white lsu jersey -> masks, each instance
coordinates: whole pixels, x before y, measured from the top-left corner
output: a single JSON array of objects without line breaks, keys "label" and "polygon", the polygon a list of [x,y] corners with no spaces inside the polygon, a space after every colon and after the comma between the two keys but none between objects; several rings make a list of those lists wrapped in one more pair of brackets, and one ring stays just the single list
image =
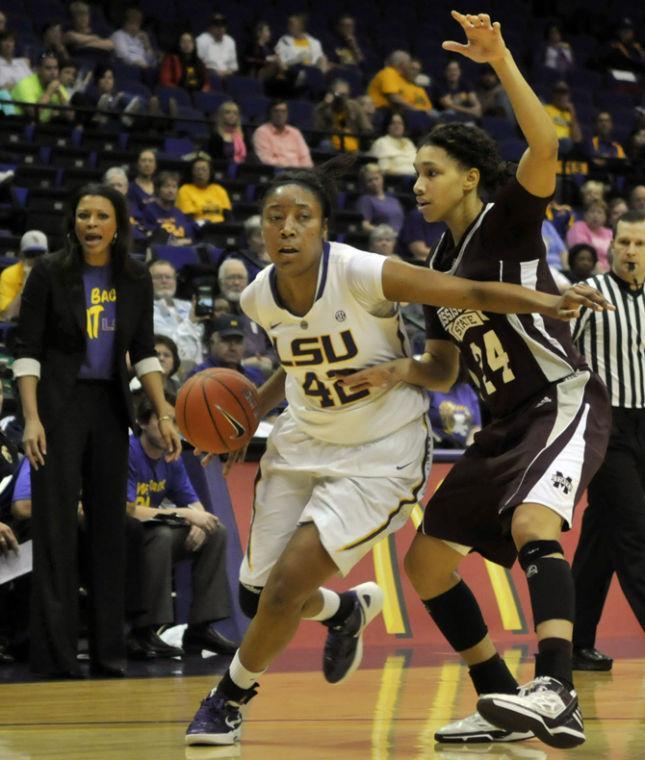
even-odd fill
[{"label": "white lsu jersey", "polygon": [[338,377],[361,369],[410,355],[409,345],[397,304],[386,300],[382,289],[382,270],[385,258],[377,254],[364,252],[341,243],[325,243],[320,265],[315,301],[305,316],[295,316],[282,305],[277,289],[275,267],[271,265],[260,272],[254,281],[243,291],[240,302],[243,311],[263,328],[270,337],[286,376],[287,413],[292,415],[305,433],[323,441],[344,445],[357,445],[383,438],[424,414],[428,407],[427,395],[421,389],[402,383],[388,390],[377,388],[351,392],[338,383]]}]

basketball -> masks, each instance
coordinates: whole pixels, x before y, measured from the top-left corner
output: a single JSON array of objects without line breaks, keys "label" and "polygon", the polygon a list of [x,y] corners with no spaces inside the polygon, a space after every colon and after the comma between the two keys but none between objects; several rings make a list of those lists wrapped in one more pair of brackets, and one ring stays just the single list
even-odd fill
[{"label": "basketball", "polygon": [[246,445],[252,437],[260,421],[258,409],[258,395],[256,387],[242,374],[234,370],[222,368],[205,369],[191,377],[179,390],[176,405],[176,421],[180,431],[189,442],[201,451],[220,454],[236,451]]}]

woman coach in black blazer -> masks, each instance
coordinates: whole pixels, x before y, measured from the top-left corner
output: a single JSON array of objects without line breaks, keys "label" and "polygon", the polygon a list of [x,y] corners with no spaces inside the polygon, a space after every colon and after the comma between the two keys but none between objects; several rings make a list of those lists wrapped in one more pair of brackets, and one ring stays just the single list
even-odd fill
[{"label": "woman coach in black blazer", "polygon": [[32,466],[32,520],[34,547],[34,567],[30,633],[32,670],[49,676],[74,677],[79,675],[76,656],[78,631],[77,504],[82,498],[89,548],[90,648],[91,669],[97,674],[122,676],[125,657],[123,622],[124,571],[124,533],[129,425],[135,424],[128,384],[126,353],[159,416],[169,459],[178,458],[181,444],[173,422],[173,412],[164,399],[161,370],[154,348],[151,279],[143,266],[129,258],[129,219],[124,197],[116,191],[103,185],[89,185],[78,191],[71,203],[64,249],[39,261],[33,269],[23,293],[16,340],[17,358],[14,364],[25,421],[24,447]]}]

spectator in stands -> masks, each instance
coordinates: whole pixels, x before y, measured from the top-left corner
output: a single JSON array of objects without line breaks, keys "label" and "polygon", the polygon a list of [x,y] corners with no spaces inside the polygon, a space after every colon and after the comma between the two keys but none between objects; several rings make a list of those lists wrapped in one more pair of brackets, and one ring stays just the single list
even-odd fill
[{"label": "spectator in stands", "polygon": [[399,249],[403,258],[409,260],[413,263],[424,264],[434,245],[438,242],[446,228],[443,223],[426,223],[419,209],[414,207],[406,215],[403,227],[399,235]]},{"label": "spectator in stands", "polygon": [[577,117],[574,105],[571,99],[569,86],[563,81],[559,81],[554,85],[550,102],[545,105],[545,109],[553,121],[559,142],[559,155],[567,157],[583,141],[583,135]]},{"label": "spectator in stands", "polygon": [[313,164],[308,146],[300,130],[288,124],[289,111],[287,102],[283,100],[275,100],[270,104],[267,122],[256,129],[253,135],[252,140],[255,153],[263,164],[281,167],[311,167]]},{"label": "spectator in stands", "polygon": [[320,41],[307,33],[306,29],[307,23],[307,16],[303,13],[290,14],[287,20],[287,34],[280,37],[276,45],[275,51],[281,62],[286,68],[297,67],[314,67],[324,74],[329,70],[328,60],[323,51]]},{"label": "spectator in stands", "polygon": [[616,27],[615,38],[611,41],[605,63],[609,68],[638,73],[645,73],[645,52],[637,39],[633,22],[630,18],[622,18]]},{"label": "spectator in stands", "polygon": [[384,174],[401,175],[414,175],[414,161],[416,154],[415,144],[406,135],[406,123],[403,114],[395,112],[388,112],[383,127],[385,134],[374,141],[370,149],[370,155],[377,159],[379,167]]},{"label": "spectator in stands", "polygon": [[363,217],[362,228],[368,232],[380,225],[388,225],[398,233],[403,226],[405,214],[403,207],[397,197],[385,191],[383,174],[378,164],[370,163],[362,166],[359,175],[360,185],[362,192],[356,203],[356,209]]},{"label": "spectator in stands", "polygon": [[570,44],[564,40],[560,26],[558,24],[552,23],[547,26],[545,34],[546,42],[544,53],[543,62],[546,67],[556,70],[563,76],[575,68],[574,54]]},{"label": "spectator in stands", "polygon": [[55,53],[59,60],[69,60],[71,56],[70,52],[64,42],[63,28],[61,22],[55,20],[47,23],[43,28],[41,38],[43,50],[50,50]]},{"label": "spectator in stands", "polygon": [[515,124],[515,117],[509,100],[494,70],[491,66],[486,65],[481,67],[481,73],[474,90],[481,105],[482,116],[501,117],[508,119],[511,123]]},{"label": "spectator in stands", "polygon": [[18,262],[3,269],[0,275],[0,319],[7,321],[17,318],[19,314],[23,290],[34,265],[40,256],[48,252],[48,243],[46,235],[38,230],[29,230],[23,234],[20,244],[20,250]]},{"label": "spectator in stands", "polygon": [[245,74],[255,77],[261,81],[268,96],[274,98],[289,98],[295,95],[295,80],[297,76],[295,69],[288,69],[281,61],[275,50],[275,46],[271,44],[271,28],[267,22],[261,20],[256,23],[253,30],[253,36],[246,48],[243,55],[243,69]]},{"label": "spectator in stands", "polygon": [[198,36],[196,41],[197,47],[197,52],[207,69],[222,79],[238,71],[238,64],[236,44],[233,38],[226,33],[227,23],[226,17],[220,13],[214,13],[211,18],[207,30]]},{"label": "spectator in stands", "polygon": [[632,189],[630,193],[630,210],[645,213],[645,185],[639,184]]},{"label": "spectator in stands", "polygon": [[154,335],[155,350],[161,366],[164,379],[164,388],[166,393],[176,394],[180,386],[180,382],[177,376],[181,365],[178,347],[174,340],[166,335],[158,334]]},{"label": "spectator in stands", "polygon": [[180,87],[190,93],[210,90],[210,85],[207,70],[197,52],[196,41],[191,31],[185,31],[180,34],[176,50],[166,53],[162,61],[159,77],[160,84],[167,87]]},{"label": "spectator in stands", "polygon": [[258,369],[268,376],[273,369],[275,356],[275,352],[266,333],[253,321],[244,316],[240,306],[240,295],[249,282],[249,275],[243,260],[235,257],[227,257],[221,264],[218,273],[219,296],[225,299],[228,305],[228,313],[242,317],[241,325],[244,335],[243,361],[245,366],[253,367]]},{"label": "spectator in stands", "polygon": [[[237,370],[258,386],[262,385],[265,379],[265,375],[257,366],[249,365],[243,362],[245,350],[245,337],[244,330],[246,319],[243,315],[226,314],[214,320],[212,333],[209,340],[209,354],[206,360],[192,369],[187,377],[189,377],[205,369],[220,367]],[[232,258],[225,261],[233,261]]]},{"label": "spectator in stands", "polygon": [[367,93],[371,98],[376,108],[398,111],[410,109],[425,113],[432,118],[435,114],[431,102],[424,89],[414,83],[414,70],[411,66],[411,56],[405,51],[398,50],[393,52],[388,56],[385,67],[376,73],[368,85]]},{"label": "spectator in stands", "polygon": [[608,217],[607,224],[611,229],[615,229],[615,225],[620,217],[629,210],[629,207],[626,200],[621,197],[613,197],[608,203]]},{"label": "spectator in stands", "polygon": [[110,167],[105,172],[103,176],[103,182],[107,185],[113,188],[126,197],[130,226],[130,231],[133,242],[137,249],[140,250],[147,245],[150,235],[149,231],[146,228],[140,208],[128,200],[129,181],[125,170],[121,167]]},{"label": "spectator in stands", "polygon": [[621,144],[613,139],[613,122],[611,114],[606,111],[602,111],[597,114],[594,134],[590,141],[587,149],[592,165],[599,167],[606,166],[606,159],[626,159],[625,152]]},{"label": "spectator in stands", "polygon": [[147,204],[143,212],[143,224],[152,234],[152,242],[178,246],[191,245],[196,237],[196,230],[194,222],[176,206],[176,202],[179,186],[179,173],[163,171],[159,173],[155,182],[156,194],[152,202]]},{"label": "spectator in stands", "polygon": [[[47,51],[40,56],[34,73],[22,79],[16,84],[11,93],[12,100],[42,105],[66,105],[69,101],[69,94],[60,82],[58,61],[53,53]],[[42,123],[48,122],[53,119],[60,120],[73,120],[74,116],[73,112],[59,111],[53,111],[47,108],[39,108],[36,116],[36,110],[25,106],[16,106],[16,113],[25,113]]]},{"label": "spectator in stands", "polygon": [[585,243],[580,243],[571,247],[567,256],[568,269],[564,270],[563,273],[568,279],[572,283],[582,282],[592,276],[597,265],[598,259],[596,249],[592,245]]},{"label": "spectator in stands", "polygon": [[203,319],[198,318],[195,314],[194,303],[175,297],[177,286],[177,274],[173,264],[164,260],[157,260],[148,265],[152,280],[154,297],[153,312],[154,332],[172,339],[176,343],[183,373],[202,361]]},{"label": "spectator in stands", "polygon": [[11,91],[21,79],[28,77],[32,74],[28,59],[20,57],[15,57],[15,36],[13,32],[9,31],[0,33],[0,89]]},{"label": "spectator in stands", "polygon": [[142,215],[146,206],[155,200],[155,175],[157,167],[156,151],[152,148],[145,148],[139,152],[137,159],[134,179],[129,183],[128,194],[128,199],[131,205],[139,208]]},{"label": "spectator in stands", "polygon": [[592,245],[596,250],[598,261],[598,270],[603,273],[609,270],[608,252],[612,237],[612,230],[606,226],[607,222],[608,207],[604,201],[595,200],[585,209],[583,219],[575,222],[567,234],[566,242],[569,248],[579,243],[586,243]]},{"label": "spectator in stands", "polygon": [[243,133],[239,106],[232,99],[222,103],[216,112],[213,129],[208,142],[207,151],[212,159],[225,159],[236,164],[244,163],[248,155]]},{"label": "spectator in stands", "polygon": [[136,66],[142,69],[151,69],[156,67],[159,57],[151,42],[148,34],[142,29],[143,15],[140,9],[134,5],[126,8],[122,27],[111,35],[111,39],[114,44],[114,55],[127,64],[132,66]]},{"label": "spectator in stands", "polygon": [[[130,436],[127,504],[129,514],[145,523],[143,555],[144,559],[143,588],[144,613],[135,618],[129,640],[129,648],[133,655],[148,659],[181,655],[185,652],[201,653],[202,649],[221,654],[233,654],[238,645],[210,627],[212,623],[230,616],[230,593],[226,565],[226,530],[217,517],[204,509],[191,483],[182,460],[169,463],[164,460],[165,443],[159,429],[159,420],[150,403],[144,399],[138,408],[137,419],[141,432],[139,436]],[[173,624],[172,581],[174,564],[185,559],[191,559],[192,596],[187,628],[183,636],[182,649],[167,644],[155,633],[161,624]]]},{"label": "spectator in stands", "polygon": [[87,3],[80,0],[74,0],[69,6],[69,11],[71,19],[71,29],[65,32],[63,39],[65,45],[74,50],[91,50],[102,51],[106,53],[110,53],[114,51],[114,42],[108,38],[103,38],[93,32],[91,25],[90,7]]},{"label": "spectator in stands", "polygon": [[191,162],[191,182],[183,184],[179,189],[177,196],[176,203],[179,209],[195,221],[199,222],[220,223],[224,221],[227,213],[232,209],[230,198],[225,188],[217,183],[212,182],[212,168],[211,161],[201,153]]},{"label": "spectator in stands", "polygon": [[604,200],[607,191],[607,187],[603,182],[595,180],[587,180],[580,188],[580,197],[583,210],[587,208],[592,202]]},{"label": "spectator in stands", "polygon": [[566,265],[567,255],[567,249],[563,240],[555,226],[548,219],[544,219],[541,227],[541,231],[546,250],[546,261],[551,270],[560,271]]},{"label": "spectator in stands", "polygon": [[356,33],[356,23],[355,18],[351,15],[344,13],[338,19],[335,26],[335,32],[330,50],[330,61],[338,66],[343,67],[349,66],[360,67],[364,61],[365,57],[357,38]]},{"label": "spectator in stands", "polygon": [[629,137],[627,151],[630,163],[634,172],[639,176],[645,176],[645,125],[634,130]]},{"label": "spectator in stands", "polygon": [[462,77],[461,63],[455,60],[449,60],[444,68],[443,77],[437,82],[434,99],[438,102],[443,110],[449,113],[456,113],[478,119],[482,116],[482,108],[473,85]]},{"label": "spectator in stands", "polygon": [[372,125],[365,115],[359,102],[351,97],[349,84],[344,79],[334,79],[331,84],[323,100],[317,104],[314,111],[313,126],[315,130],[327,133],[331,135],[323,140],[319,147],[325,149],[340,150],[346,152],[357,152],[360,148],[359,136],[371,134],[372,130]]},{"label": "spectator in stands", "polygon": [[427,88],[431,87],[432,80],[430,76],[423,71],[423,62],[418,58],[411,58],[409,69],[409,80],[420,87]]},{"label": "spectator in stands", "polygon": [[[94,121],[98,124],[113,122],[129,127],[133,126],[134,121],[129,114],[138,113],[142,106],[141,97],[117,90],[114,70],[109,64],[99,63],[93,68],[91,80],[85,90],[84,94],[90,106],[97,108],[103,113],[96,114]],[[109,116],[104,112],[111,112],[115,116]]]},{"label": "spectator in stands", "polygon": [[367,94],[364,94],[356,98],[361,107],[367,123],[369,123],[371,133],[374,133],[374,121],[376,114],[376,107],[371,97]]},{"label": "spectator in stands", "polygon": [[405,68],[404,73],[405,84],[404,85],[403,96],[408,105],[408,109],[426,114],[429,118],[424,128],[430,129],[438,119],[438,115],[432,103],[424,86],[420,86],[417,82],[417,77],[421,76],[421,65],[418,59],[410,58]]},{"label": "spectator in stands", "polygon": [[266,251],[266,247],[261,232],[261,219],[258,214],[254,214],[246,219],[243,225],[245,245],[241,250],[235,252],[234,256],[242,260],[247,270],[249,282],[253,281],[259,272],[264,268],[271,263],[271,261]]},{"label": "spectator in stands", "polygon": [[453,448],[464,449],[473,442],[474,435],[482,428],[481,410],[477,394],[468,380],[468,372],[463,362],[460,362],[460,372],[457,380],[451,389],[447,393],[435,391],[429,392],[430,400],[429,413],[435,444],[443,448]]},{"label": "spectator in stands", "polygon": [[398,258],[395,251],[397,238],[397,233],[389,224],[379,224],[371,228],[369,236],[369,250],[387,257],[394,257]]},{"label": "spectator in stands", "polygon": [[552,222],[560,237],[564,240],[568,231],[575,221],[575,215],[571,206],[567,204],[563,204],[551,201],[547,207],[545,217],[548,221]]}]

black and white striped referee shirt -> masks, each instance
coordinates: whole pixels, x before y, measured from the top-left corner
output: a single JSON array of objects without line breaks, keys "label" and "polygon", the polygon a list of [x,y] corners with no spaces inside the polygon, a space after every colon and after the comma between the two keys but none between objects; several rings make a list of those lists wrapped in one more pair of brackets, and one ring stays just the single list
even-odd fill
[{"label": "black and white striped referee shirt", "polygon": [[574,342],[591,367],[601,378],[607,386],[612,407],[635,409],[645,408],[645,297],[643,287],[638,290],[631,290],[628,284],[611,272],[588,278],[585,283],[596,288],[616,307],[616,311],[596,312],[583,307],[578,319],[573,322],[572,328]]}]

